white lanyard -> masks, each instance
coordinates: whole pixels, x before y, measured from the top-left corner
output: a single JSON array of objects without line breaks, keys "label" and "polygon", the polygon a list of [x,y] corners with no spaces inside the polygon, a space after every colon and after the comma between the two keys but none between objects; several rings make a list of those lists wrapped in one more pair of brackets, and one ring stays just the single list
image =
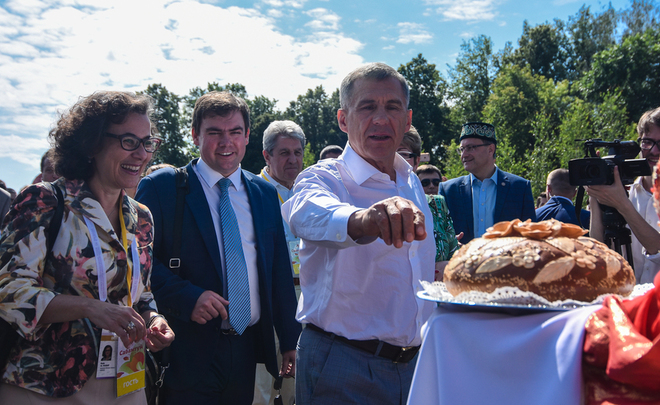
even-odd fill
[{"label": "white lanyard", "polygon": [[[98,276],[99,294],[99,298],[102,302],[107,300],[107,279],[105,265],[103,261],[102,252],[98,235],[94,223],[86,217],[83,216],[84,219],[89,231],[95,257]],[[133,301],[137,295],[138,285],[140,277],[140,265],[139,254],[137,246],[137,240],[133,240],[131,245],[133,269],[132,285],[130,293]]]}]

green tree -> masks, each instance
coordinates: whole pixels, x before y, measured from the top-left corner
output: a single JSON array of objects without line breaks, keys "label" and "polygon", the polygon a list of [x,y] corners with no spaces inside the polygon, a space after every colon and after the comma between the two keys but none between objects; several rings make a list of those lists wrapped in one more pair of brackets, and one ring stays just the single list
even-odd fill
[{"label": "green tree", "polygon": [[334,93],[329,97],[321,85],[313,89],[308,89],[304,95],[299,95],[295,101],[291,101],[283,115],[288,119],[293,121],[300,125],[304,132],[309,146],[309,151],[316,159],[321,150],[326,146],[330,144],[337,144],[342,146],[346,143],[347,137],[339,128],[337,122],[336,113],[339,108],[339,100],[338,91]]},{"label": "green tree", "polygon": [[644,112],[660,105],[660,93],[658,89],[660,85],[660,28],[647,30],[643,33],[626,37],[621,44],[612,47],[595,55],[592,69],[584,76],[579,84],[583,95],[588,100],[597,104],[602,102],[608,93],[620,92],[629,113],[627,122],[636,122]]},{"label": "green tree", "polygon": [[569,45],[568,39],[564,32],[564,22],[556,19],[554,24],[546,23],[531,27],[526,20],[523,24],[523,33],[520,39],[518,40],[519,46],[513,53],[509,61],[520,66],[528,66],[533,74],[540,75],[559,81],[566,79],[569,75],[566,66],[569,54],[567,49]]},{"label": "green tree", "polygon": [[591,12],[589,6],[583,5],[576,15],[569,17],[567,28],[571,46],[570,53],[570,68],[574,73],[572,78],[576,79],[583,74],[590,70],[594,55],[602,51],[615,44],[615,32],[618,15],[611,5],[600,14]]},{"label": "green tree", "polygon": [[189,143],[181,124],[181,116],[180,107],[181,97],[169,91],[161,84],[150,84],[143,93],[153,97],[155,104],[154,118],[160,136],[164,141],[152,161],[153,164],[166,163],[179,167],[187,164],[192,157],[187,152]]},{"label": "green tree", "polygon": [[410,88],[410,98],[409,107],[413,112],[412,122],[419,133],[422,140],[422,150],[429,153],[432,163],[437,163],[437,156],[443,156],[445,151],[438,147],[451,139],[452,135],[450,130],[448,117],[449,109],[443,105],[443,98],[447,88],[447,83],[437,69],[435,64],[431,64],[419,53],[408,63],[400,66],[398,70],[408,81]]},{"label": "green tree", "polygon": [[451,111],[453,129],[457,130],[463,123],[482,120],[482,111],[490,94],[491,83],[496,73],[494,69],[492,43],[490,37],[481,35],[468,41],[464,41],[454,67],[449,66],[448,74],[450,81],[448,88],[448,96],[453,104]]},{"label": "green tree", "polygon": [[648,29],[652,29],[657,27],[660,22],[660,7],[657,6],[653,0],[632,0],[631,3],[630,8],[622,12],[621,19],[625,26],[623,33],[623,38],[644,33]]}]

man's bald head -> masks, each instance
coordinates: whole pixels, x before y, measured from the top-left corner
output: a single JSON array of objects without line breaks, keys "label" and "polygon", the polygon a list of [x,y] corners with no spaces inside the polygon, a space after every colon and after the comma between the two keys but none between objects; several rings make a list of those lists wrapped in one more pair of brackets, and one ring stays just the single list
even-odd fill
[{"label": "man's bald head", "polygon": [[571,185],[569,179],[569,171],[566,169],[556,169],[549,173],[547,179],[547,189],[548,197],[555,196],[560,196],[565,197],[571,199],[575,196],[576,192],[576,187]]}]

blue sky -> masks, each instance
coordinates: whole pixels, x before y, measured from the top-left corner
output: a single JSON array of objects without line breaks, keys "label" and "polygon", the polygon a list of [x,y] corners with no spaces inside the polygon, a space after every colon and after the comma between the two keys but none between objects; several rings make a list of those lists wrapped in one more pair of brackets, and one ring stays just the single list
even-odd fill
[{"label": "blue sky", "polygon": [[[480,34],[491,36],[497,51],[509,40],[516,46],[525,19],[532,25],[559,18],[565,21],[585,4],[598,13],[607,4],[596,1],[550,0],[423,0],[419,1],[359,0],[276,0],[242,1],[181,0],[167,1],[145,0],[20,0],[0,2],[0,172],[0,178],[17,191],[38,175],[40,157],[48,147],[47,134],[61,112],[84,96],[101,89],[141,91],[152,83],[160,83],[179,95],[186,95],[191,88],[215,81],[221,84],[238,83],[245,85],[250,96],[262,95],[279,100],[280,109],[308,89],[322,85],[330,92],[337,88],[344,75],[362,63],[381,61],[397,67],[421,53],[446,76],[447,63],[453,66],[462,42]],[[613,0],[611,5],[618,10],[629,6],[629,0]]]}]

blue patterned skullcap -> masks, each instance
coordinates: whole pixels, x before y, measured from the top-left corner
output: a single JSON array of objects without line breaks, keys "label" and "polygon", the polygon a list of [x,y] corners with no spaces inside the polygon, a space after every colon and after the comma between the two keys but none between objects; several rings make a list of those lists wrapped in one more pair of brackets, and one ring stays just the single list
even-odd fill
[{"label": "blue patterned skullcap", "polygon": [[479,138],[497,143],[494,126],[490,124],[478,122],[471,122],[463,125],[460,137],[459,142],[465,138]]}]

